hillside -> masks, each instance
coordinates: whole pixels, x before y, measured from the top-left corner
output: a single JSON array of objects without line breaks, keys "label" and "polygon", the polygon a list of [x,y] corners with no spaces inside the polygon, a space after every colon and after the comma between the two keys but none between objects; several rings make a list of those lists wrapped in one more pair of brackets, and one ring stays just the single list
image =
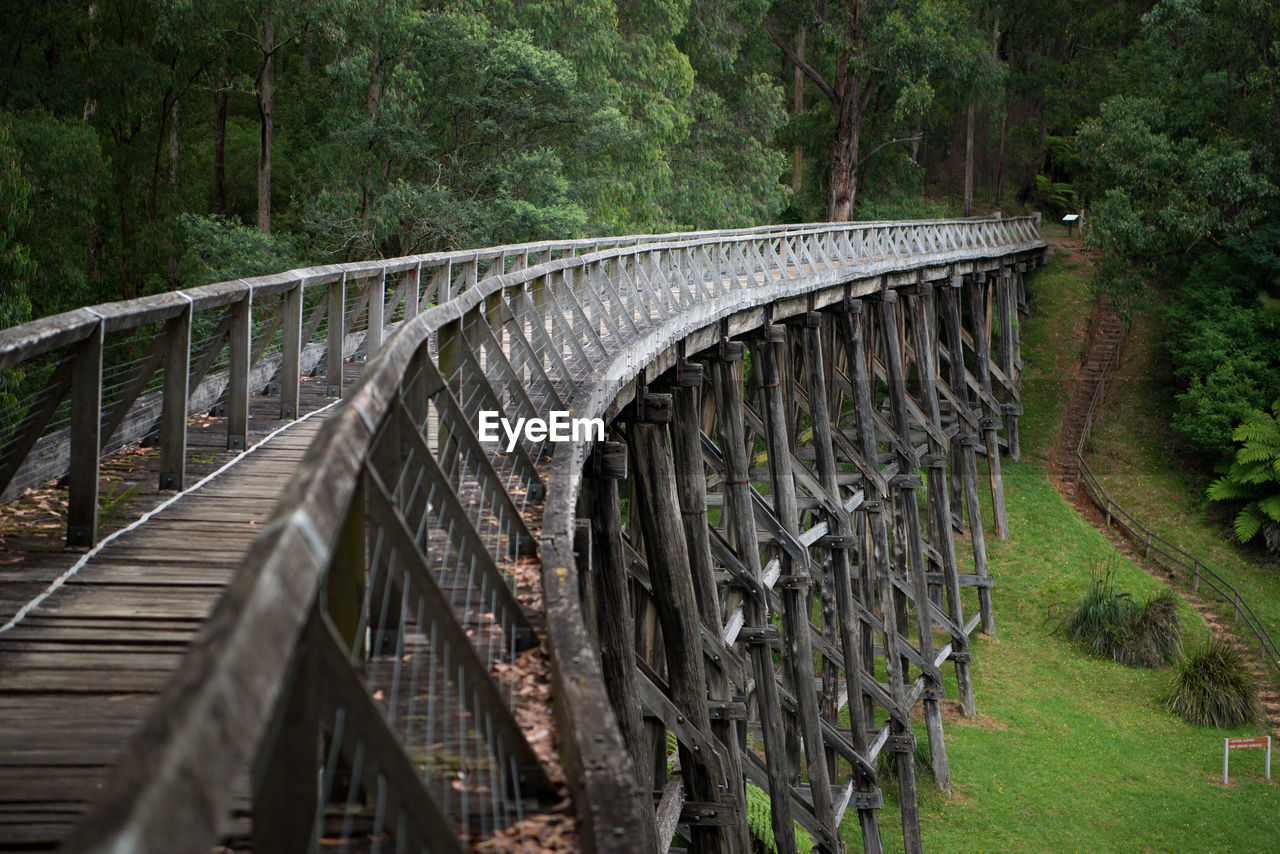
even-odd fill
[{"label": "hillside", "polygon": [[[1122,589],[1145,597],[1162,584],[1123,556],[1060,495],[1049,478],[1048,453],[1067,412],[1069,384],[1083,354],[1091,303],[1085,263],[1072,249],[1061,248],[1050,264],[1027,280],[1032,315],[1024,326],[1024,405],[1023,461],[1006,463],[1004,475],[1012,538],[1005,542],[988,538],[996,589],[997,637],[978,640],[974,662],[978,717],[950,720],[947,732],[955,795],[931,794],[922,810],[926,845],[933,851],[1216,851],[1274,850],[1280,846],[1280,830],[1271,819],[1280,803],[1280,790],[1262,781],[1263,757],[1254,751],[1233,756],[1231,785],[1221,785],[1222,736],[1256,734],[1253,727],[1231,732],[1188,725],[1163,709],[1158,700],[1170,676],[1169,671],[1144,671],[1094,659],[1052,633],[1055,621],[1096,574],[1112,568]],[[1189,644],[1201,643],[1208,633],[1204,621],[1184,605]],[[856,821],[845,837],[857,841]],[[893,829],[896,822],[887,815],[882,827]]]}]

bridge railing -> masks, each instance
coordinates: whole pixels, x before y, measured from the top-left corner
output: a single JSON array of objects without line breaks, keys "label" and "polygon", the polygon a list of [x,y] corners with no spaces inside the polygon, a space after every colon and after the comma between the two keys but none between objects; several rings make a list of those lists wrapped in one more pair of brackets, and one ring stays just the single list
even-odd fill
[{"label": "bridge railing", "polygon": [[[161,446],[160,489],[179,489],[185,481],[186,418],[209,410],[226,417],[227,450],[245,449],[250,395],[255,389],[279,398],[280,418],[291,419],[299,415],[299,375],[324,369],[331,397],[340,393],[342,360],[361,350],[376,350],[381,339],[405,319],[450,299],[488,277],[559,259],[621,246],[690,236],[670,234],[540,242],[302,269],[73,310],[0,331],[0,395],[17,393],[0,411],[0,502],[68,473],[68,545],[91,546],[97,539],[98,461],[131,442],[153,435]],[[772,226],[738,231],[696,233],[705,238],[745,234],[784,235],[803,230],[804,226]]]},{"label": "bridge railing", "polygon": [[[526,440],[509,447],[478,442],[478,411],[489,408],[510,421],[563,409],[580,418],[607,417],[626,401],[637,375],[678,344],[736,313],[860,278],[1039,249],[1036,218],[760,229],[624,245],[481,276],[440,304],[409,317],[366,366],[359,385],[326,424],[178,674],[127,749],[108,798],[79,831],[71,850],[112,850],[127,840],[133,851],[195,849],[216,839],[240,771],[255,768],[254,831],[264,846],[342,836],[393,837],[408,850],[460,850],[486,836],[520,834],[522,823],[543,814],[555,785],[540,765],[511,681],[523,678],[526,650],[543,637],[550,650],[559,754],[586,850],[628,850],[640,808],[580,608],[574,557],[574,507],[589,440],[560,445]],[[418,268],[414,258],[327,271],[328,281],[391,277]],[[317,274],[298,270],[278,278],[292,282]]]}]

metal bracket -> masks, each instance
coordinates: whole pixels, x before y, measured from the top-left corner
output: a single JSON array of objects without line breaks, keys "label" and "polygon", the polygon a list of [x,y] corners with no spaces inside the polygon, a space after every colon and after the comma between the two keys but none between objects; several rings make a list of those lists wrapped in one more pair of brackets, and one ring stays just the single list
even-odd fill
[{"label": "metal bracket", "polygon": [[883,806],[883,798],[882,791],[878,788],[868,791],[854,791],[851,796],[848,807],[855,809],[881,809]]},{"label": "metal bracket", "polygon": [[1023,406],[1019,403],[1006,403],[999,406],[999,410],[1000,414],[1018,416],[1023,414]]},{"label": "metal bracket", "polygon": [[940,700],[945,699],[946,695],[945,690],[940,684],[923,688],[920,697],[926,700]]},{"label": "metal bracket", "polygon": [[984,430],[998,430],[1002,426],[1000,420],[996,418],[983,418],[979,420],[979,429]]},{"label": "metal bracket", "polygon": [[976,441],[977,437],[973,434],[967,433],[958,433],[953,438],[953,442],[958,446],[971,446],[976,445]]},{"label": "metal bracket", "polygon": [[813,582],[812,578],[807,575],[784,575],[779,577],[775,585],[775,589],[794,590],[807,590],[812,586]]},{"label": "metal bracket", "polygon": [[905,733],[897,735],[893,734],[889,735],[885,743],[885,749],[897,753],[910,753],[914,752],[916,745],[916,739],[914,734],[909,731]]},{"label": "metal bracket", "polygon": [[972,661],[972,653],[967,651],[954,651],[948,656],[948,660],[960,663],[968,663]]}]

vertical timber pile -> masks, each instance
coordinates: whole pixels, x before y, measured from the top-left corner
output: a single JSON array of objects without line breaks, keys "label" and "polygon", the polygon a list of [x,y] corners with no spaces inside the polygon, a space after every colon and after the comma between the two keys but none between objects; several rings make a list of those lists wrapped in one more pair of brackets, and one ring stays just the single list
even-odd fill
[{"label": "vertical timber pile", "polygon": [[[695,353],[675,348],[661,377],[638,376],[612,427],[629,445],[630,477],[612,442],[590,456],[581,512],[591,520],[592,582],[588,594],[606,686],[636,771],[637,793],[652,809],[642,830],[645,849],[744,852],[751,849],[747,817],[761,790],[768,796],[774,846],[782,853],[798,851],[795,827],[805,830],[819,851],[841,852],[843,816],[856,810],[863,852],[881,853],[879,754],[892,753],[905,851],[922,852],[912,716],[917,704],[928,739],[932,784],[949,793],[952,781],[942,722],[943,662],[953,663],[962,714],[975,715],[970,633],[995,631],[979,494],[978,440],[985,444],[995,515],[986,522],[1006,537],[999,448],[1016,449],[1020,359],[1016,323],[1021,304],[1021,267],[1001,266],[993,274],[936,269],[845,285],[843,299],[764,307],[745,321],[720,320],[717,344]],[[969,531],[974,568],[963,574],[957,561],[955,531]]]}]

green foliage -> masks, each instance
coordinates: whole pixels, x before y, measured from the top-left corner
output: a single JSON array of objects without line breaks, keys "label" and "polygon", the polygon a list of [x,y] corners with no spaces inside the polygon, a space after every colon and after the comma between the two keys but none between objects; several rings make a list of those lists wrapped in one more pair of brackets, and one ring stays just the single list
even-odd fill
[{"label": "green foliage", "polygon": [[4,124],[0,124],[0,329],[28,320],[32,308],[27,289],[37,267],[28,248],[17,240],[19,232],[31,219],[31,186],[23,177],[18,166],[17,153],[10,143],[10,131]]},{"label": "green foliage", "polygon": [[[750,837],[752,842],[752,850],[761,854],[777,854],[778,850],[772,827],[771,799],[768,793],[755,785],[747,784],[745,794],[747,818]],[[813,850],[814,844],[810,834],[796,822],[795,829],[797,850],[802,854],[808,854]]]},{"label": "green foliage", "polygon": [[1273,552],[1280,552],[1280,398],[1272,404],[1270,414],[1260,410],[1252,410],[1231,434],[1234,441],[1241,444],[1228,471],[1209,486],[1207,493],[1211,500],[1241,505],[1234,521],[1234,528],[1239,542],[1248,542],[1261,534],[1268,549]]},{"label": "green foliage", "polygon": [[1095,575],[1090,587],[1078,602],[1065,623],[1064,630],[1071,641],[1081,644],[1093,654],[1130,666],[1152,667],[1177,661],[1181,656],[1182,626],[1177,610],[1178,597],[1169,591],[1163,591],[1145,602],[1141,602],[1128,593],[1116,589],[1113,570],[1109,569],[1102,576]]},{"label": "green foliage", "polygon": [[224,217],[183,214],[177,220],[183,232],[185,247],[179,266],[179,277],[185,286],[193,286],[259,275],[264,271],[283,270],[297,264],[295,240],[287,235],[268,235]]},{"label": "green foliage", "polygon": [[1200,726],[1232,727],[1251,722],[1257,718],[1259,710],[1256,681],[1239,652],[1224,641],[1213,638],[1205,648],[1190,654],[1171,680],[1164,700],[1166,708],[1183,719]]}]

